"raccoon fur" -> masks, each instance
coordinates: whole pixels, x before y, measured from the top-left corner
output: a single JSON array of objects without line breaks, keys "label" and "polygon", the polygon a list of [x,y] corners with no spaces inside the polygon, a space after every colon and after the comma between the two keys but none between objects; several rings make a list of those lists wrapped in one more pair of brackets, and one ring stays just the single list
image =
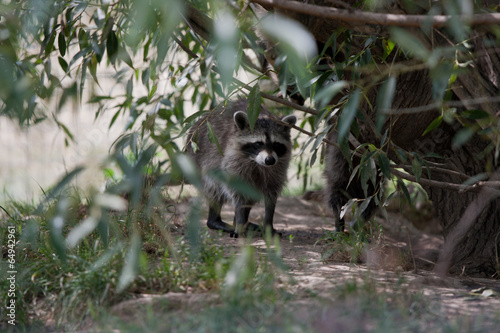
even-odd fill
[{"label": "raccoon fur", "polygon": [[[345,224],[345,219],[340,217],[342,208],[351,198],[366,198],[358,176],[354,177],[349,185],[351,171],[348,162],[338,147],[330,145],[327,145],[325,157],[325,175],[327,183],[325,194],[326,204],[332,208],[335,228],[335,232],[344,232]],[[351,221],[350,227],[356,229],[366,221],[370,219],[374,212],[376,207],[374,200],[371,200],[367,207],[361,214],[361,221]],[[337,142],[337,133],[334,131],[328,134],[328,140]],[[367,192],[368,196],[372,196],[375,192],[374,186],[369,182]],[[361,162],[359,157],[355,156],[353,159],[353,166],[357,165]],[[380,180],[377,177],[377,182]]]},{"label": "raccoon fur", "polygon": [[[246,100],[239,100],[228,104],[225,108],[217,108],[212,114],[204,117],[194,124],[188,135],[188,140],[196,142],[198,149],[195,153],[188,143],[188,151],[194,159],[202,173],[204,192],[209,204],[209,212],[207,222],[209,228],[229,232],[234,238],[248,229],[260,229],[257,226],[248,222],[249,212],[256,201],[241,194],[210,177],[210,171],[218,170],[237,178],[241,179],[252,186],[263,194],[265,206],[265,220],[264,231],[269,230],[274,234],[273,221],[276,202],[285,183],[292,147],[290,132],[290,127],[277,123],[261,113],[256,122],[253,131],[251,131],[246,110],[247,104]],[[222,206],[228,201],[232,202],[235,208],[233,226],[223,222],[220,215]],[[222,151],[222,155],[217,146],[209,140],[206,121],[210,123]],[[294,125],[296,121],[296,116],[290,115],[281,119],[285,124]]]}]

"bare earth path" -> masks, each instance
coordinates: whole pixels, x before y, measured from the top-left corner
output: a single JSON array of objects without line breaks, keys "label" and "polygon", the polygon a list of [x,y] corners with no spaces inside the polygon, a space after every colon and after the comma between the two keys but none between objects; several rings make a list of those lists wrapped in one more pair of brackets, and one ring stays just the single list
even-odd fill
[{"label": "bare earth path", "polygon": [[[346,284],[356,284],[361,288],[372,286],[385,295],[390,303],[393,295],[398,293],[421,294],[429,305],[437,304],[439,308],[437,316],[443,316],[451,320],[455,318],[480,318],[484,322],[485,332],[489,332],[500,320],[500,284],[499,280],[462,277],[437,278],[431,271],[433,262],[436,258],[443,239],[439,236],[427,234],[418,230],[398,212],[389,212],[387,216],[377,215],[376,220],[383,228],[383,238],[367,251],[362,263],[351,263],[339,257],[326,261],[322,259],[326,244],[318,240],[325,234],[325,230],[332,230],[330,217],[326,216],[320,204],[295,197],[279,198],[275,216],[275,228],[284,234],[280,243],[282,260],[289,268],[289,273],[295,283],[286,285],[287,290],[298,298],[290,306],[299,318],[312,322],[317,331],[352,331],[353,320],[358,321],[363,319],[342,315],[350,310],[345,308],[349,301],[337,302],[339,288],[345,288]],[[114,307],[114,313],[129,321],[130,315],[139,304],[154,304],[159,300],[167,300],[176,306],[167,310],[190,310],[203,308],[207,301],[214,299],[215,295],[208,294],[176,293],[170,293],[160,296],[146,296],[142,298],[125,302]],[[228,247],[237,247],[241,245],[241,240],[231,238],[226,234],[209,231]],[[264,212],[263,207],[258,205],[252,210],[250,221],[262,221]],[[222,218],[226,221],[232,221],[233,213],[230,207],[225,207]],[[182,218],[189,208],[189,203],[179,204],[178,211]],[[266,249],[263,239],[257,239],[251,244],[259,249]],[[369,330],[371,323],[367,322],[355,323],[363,330]],[[412,311],[410,303],[407,311]]]}]

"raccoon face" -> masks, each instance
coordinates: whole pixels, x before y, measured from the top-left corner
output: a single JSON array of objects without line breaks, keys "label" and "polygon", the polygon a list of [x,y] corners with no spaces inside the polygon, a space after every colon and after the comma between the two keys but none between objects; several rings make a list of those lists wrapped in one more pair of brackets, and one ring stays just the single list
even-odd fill
[{"label": "raccoon face", "polygon": [[[287,154],[290,146],[290,139],[289,128],[275,123],[271,120],[263,118],[257,120],[253,133],[250,130],[246,112],[239,111],[234,114],[235,122],[240,133],[238,141],[241,151],[247,156],[261,166],[269,167],[277,164],[279,159]],[[292,115],[284,118],[281,120],[292,125],[296,123],[296,117]]]}]

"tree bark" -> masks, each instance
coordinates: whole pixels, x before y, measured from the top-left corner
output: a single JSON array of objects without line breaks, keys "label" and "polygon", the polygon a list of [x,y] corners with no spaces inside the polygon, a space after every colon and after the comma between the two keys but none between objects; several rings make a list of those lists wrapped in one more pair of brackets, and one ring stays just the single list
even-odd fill
[{"label": "tree bark", "polygon": [[[441,164],[440,167],[456,171],[471,177],[483,173],[490,175],[500,172],[498,158],[494,153],[495,149],[485,152],[489,145],[499,143],[476,135],[464,145],[457,149],[452,149],[452,140],[463,127],[458,121],[448,125],[445,121],[437,128],[424,136],[421,135],[429,125],[441,112],[432,107],[433,101],[433,87],[429,70],[415,70],[398,75],[396,92],[392,106],[392,110],[421,107],[427,111],[392,115],[387,118],[385,128],[390,128],[390,138],[394,144],[408,151],[416,152],[422,156],[430,152],[442,155],[445,159],[429,160]],[[441,258],[447,262],[440,262],[441,273],[464,274],[474,276],[499,276],[500,233],[500,208],[499,189],[487,189],[487,192],[460,192],[436,187],[424,186],[437,212],[447,245]],[[490,38],[485,30],[478,29],[471,35],[469,48],[457,55],[462,64],[468,64],[451,87],[454,101],[458,104],[457,113],[469,109],[481,109],[496,117],[500,115],[500,104],[493,97],[498,97],[500,82],[500,49],[488,45]],[[283,9],[281,12],[297,20],[306,26],[320,43],[325,43],[332,33],[342,31],[338,28],[353,29],[357,31],[382,36],[388,36],[386,27],[368,24],[363,25],[346,21],[330,20]],[[433,30],[424,36],[418,28],[411,30],[431,49],[439,46],[446,47],[453,43],[446,30]],[[360,106],[374,123],[376,112],[374,108],[378,94],[377,85],[367,92],[367,100],[371,103],[364,103]],[[379,139],[367,121],[362,128],[358,140],[362,143],[369,142],[378,145]],[[431,174],[433,180],[460,184],[464,181],[463,176],[435,172]],[[350,40],[353,54],[363,48],[364,37],[355,37]],[[389,13],[405,14],[403,8],[393,1],[393,6],[378,9]],[[313,0],[306,3],[328,6],[336,2]],[[380,44],[372,47],[372,53],[380,55],[383,51]],[[429,10],[425,8],[413,8],[414,13],[420,14]],[[405,61],[403,56],[397,55],[393,62]],[[338,34],[337,46],[343,41],[344,35]],[[349,6],[354,1],[344,1]],[[397,162],[395,155],[390,156]],[[469,223],[460,223],[467,219]],[[425,170],[422,177],[426,177]]]}]

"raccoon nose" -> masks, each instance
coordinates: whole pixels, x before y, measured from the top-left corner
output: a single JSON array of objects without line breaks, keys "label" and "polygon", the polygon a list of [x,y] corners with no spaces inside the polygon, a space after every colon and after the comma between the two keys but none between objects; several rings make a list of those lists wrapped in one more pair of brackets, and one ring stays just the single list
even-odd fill
[{"label": "raccoon nose", "polygon": [[269,156],[265,158],[265,164],[271,166],[269,165],[274,165],[276,163],[276,159],[272,156]]}]

